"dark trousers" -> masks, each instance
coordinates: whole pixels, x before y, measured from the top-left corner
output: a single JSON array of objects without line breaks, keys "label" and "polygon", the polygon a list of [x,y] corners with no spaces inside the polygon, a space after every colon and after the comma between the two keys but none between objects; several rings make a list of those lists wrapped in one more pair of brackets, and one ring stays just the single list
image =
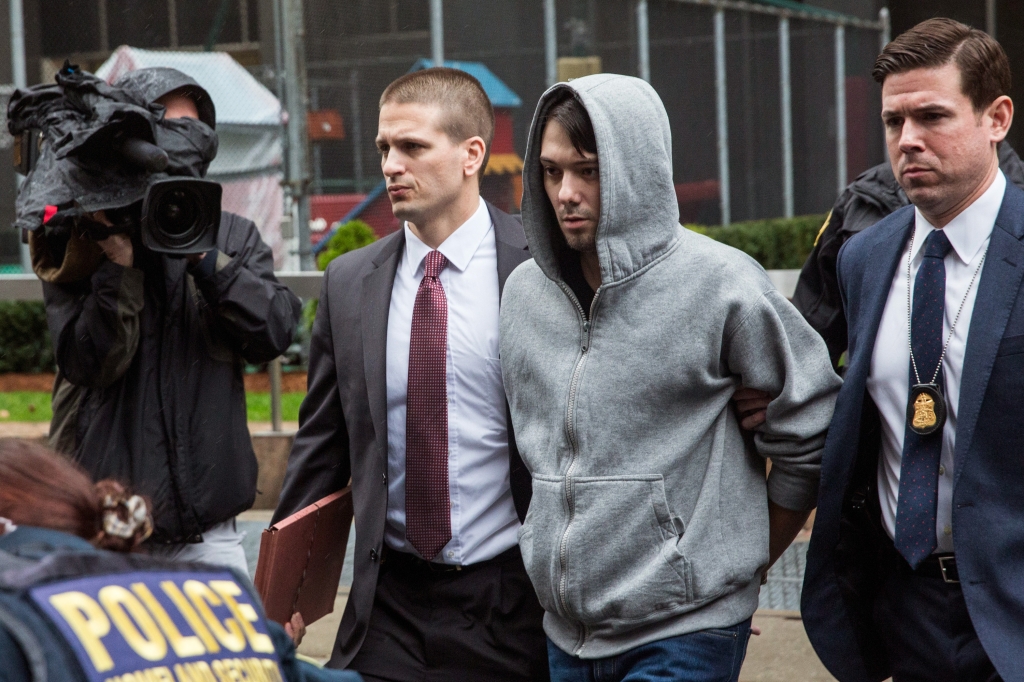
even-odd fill
[{"label": "dark trousers", "polygon": [[1001,679],[981,645],[970,618],[960,584],[945,582],[939,575],[922,570],[915,573],[889,542],[886,574],[874,606],[873,619],[881,640],[885,643],[893,669],[893,682],[997,682]]},{"label": "dark trousers", "polygon": [[442,571],[406,554],[387,552],[381,568],[367,634],[359,651],[348,668],[359,671],[368,682],[383,680],[398,682],[542,681],[549,679],[546,640],[542,627],[543,611],[525,571],[517,546],[497,557],[456,571]]}]

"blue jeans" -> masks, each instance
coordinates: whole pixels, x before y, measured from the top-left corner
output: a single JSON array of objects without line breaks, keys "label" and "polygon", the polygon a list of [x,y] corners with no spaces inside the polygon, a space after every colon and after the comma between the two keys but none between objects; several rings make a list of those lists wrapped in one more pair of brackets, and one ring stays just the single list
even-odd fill
[{"label": "blue jeans", "polygon": [[705,630],[649,643],[608,658],[585,660],[574,657],[564,652],[548,640],[548,656],[552,682],[736,682],[745,656],[751,623],[750,619],[728,628]]}]

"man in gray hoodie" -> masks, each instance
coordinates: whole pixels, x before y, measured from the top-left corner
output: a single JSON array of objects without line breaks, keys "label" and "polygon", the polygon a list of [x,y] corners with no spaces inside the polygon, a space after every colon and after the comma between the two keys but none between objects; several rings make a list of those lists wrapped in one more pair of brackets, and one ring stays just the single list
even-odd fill
[{"label": "man in gray hoodie", "polygon": [[[640,79],[603,74],[556,85],[543,95],[535,113],[524,169],[523,222],[533,257],[510,275],[502,299],[500,347],[504,381],[520,452],[533,477],[533,499],[519,538],[523,560],[543,606],[552,680],[618,680],[622,679],[735,680],[738,676],[763,575],[797,533],[816,502],[821,452],[839,384],[823,342],[749,256],[680,227],[672,179],[671,140],[668,117],[656,92]],[[729,400],[741,384],[771,396],[764,423],[751,436],[742,432]],[[765,457],[773,462],[766,479]]]}]

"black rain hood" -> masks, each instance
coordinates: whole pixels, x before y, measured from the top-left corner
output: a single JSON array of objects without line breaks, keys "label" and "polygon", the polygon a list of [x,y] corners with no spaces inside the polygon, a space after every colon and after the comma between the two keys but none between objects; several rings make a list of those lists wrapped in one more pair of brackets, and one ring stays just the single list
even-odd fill
[{"label": "black rain hood", "polygon": [[166,67],[150,67],[125,73],[114,84],[150,106],[163,107],[155,104],[158,99],[173,92],[181,91],[195,103],[199,116],[199,120],[188,118],[167,119],[162,117],[155,128],[156,145],[168,153],[169,163],[166,172],[170,175],[204,177],[218,149],[215,108],[210,95],[194,79],[175,69]]},{"label": "black rain hood", "polygon": [[[55,76],[55,84],[44,84],[16,90],[8,105],[8,130],[15,136],[41,130],[38,161],[17,195],[15,228],[35,231],[45,224],[55,227],[71,223],[85,213],[128,206],[142,200],[152,180],[173,175],[203,177],[217,152],[217,135],[213,128],[215,112],[210,96],[193,79],[171,68],[142,69],[125,75],[113,86],[67,62]],[[117,151],[130,138],[163,148],[169,160],[163,172],[153,172],[126,161]],[[164,106],[155,103],[160,96],[182,88],[195,100],[201,119],[164,119]]]}]

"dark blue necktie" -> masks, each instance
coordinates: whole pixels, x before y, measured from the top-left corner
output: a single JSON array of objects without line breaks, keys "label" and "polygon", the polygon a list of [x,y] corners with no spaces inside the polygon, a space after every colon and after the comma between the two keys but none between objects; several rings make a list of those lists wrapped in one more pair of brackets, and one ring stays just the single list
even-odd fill
[{"label": "dark blue necktie", "polygon": [[[915,433],[907,423],[903,446],[895,537],[895,547],[914,569],[936,548],[936,516],[939,470],[943,433],[943,428],[925,436]],[[915,280],[911,321],[911,345],[921,383],[931,383],[942,354],[943,342],[942,334],[945,303],[945,272],[944,259],[952,246],[942,230],[935,230],[926,238],[923,249],[923,259]],[[912,363],[910,369],[910,386],[919,383]],[[941,370],[935,381],[941,386],[943,382]]]}]

